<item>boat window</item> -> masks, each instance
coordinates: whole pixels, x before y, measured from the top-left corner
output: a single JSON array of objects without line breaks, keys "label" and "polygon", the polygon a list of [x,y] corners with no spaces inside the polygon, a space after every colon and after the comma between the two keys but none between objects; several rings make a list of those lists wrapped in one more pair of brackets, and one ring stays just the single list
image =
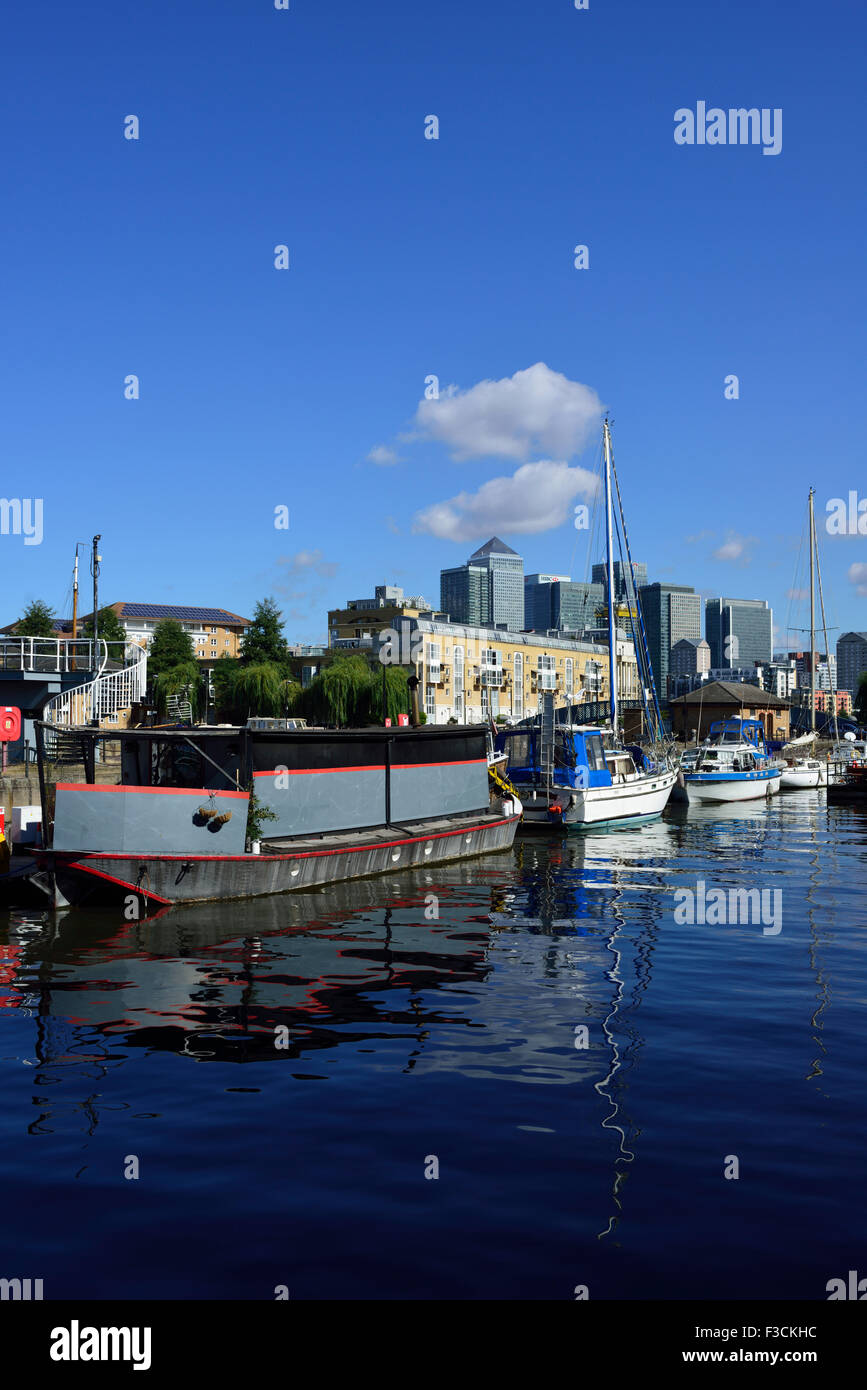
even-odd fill
[{"label": "boat window", "polygon": [[574,749],[571,733],[564,730],[557,730],[555,734],[554,755],[554,766],[560,768],[571,768],[574,764]]},{"label": "boat window", "polygon": [[588,766],[591,771],[606,771],[606,764],[601,734],[588,734],[585,740],[587,752]]},{"label": "boat window", "polygon": [[504,743],[508,754],[507,763],[508,767],[528,767],[531,763],[531,738],[529,734],[517,734],[508,738]]},{"label": "boat window", "polygon": [[152,743],[151,766],[151,786],[200,788],[204,785],[203,776],[203,760],[199,751],[187,743],[178,741]]}]

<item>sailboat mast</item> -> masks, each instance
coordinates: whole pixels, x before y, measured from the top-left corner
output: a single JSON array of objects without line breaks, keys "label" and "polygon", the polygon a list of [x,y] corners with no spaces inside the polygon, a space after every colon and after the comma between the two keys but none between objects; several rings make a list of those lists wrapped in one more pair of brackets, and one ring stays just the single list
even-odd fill
[{"label": "sailboat mast", "polygon": [[612,729],[616,735],[617,726],[618,704],[616,654],[616,634],[614,614],[613,529],[613,517],[611,491],[611,446],[609,425],[606,417],[603,428],[605,480],[606,541],[607,545],[607,587],[608,609],[609,663],[610,714]]},{"label": "sailboat mast", "polygon": [[815,718],[815,605],[814,582],[815,532],[814,509],[814,490],[811,486],[809,493],[809,524],[810,566],[810,695],[811,701],[810,724],[811,731],[815,732],[816,723]]}]

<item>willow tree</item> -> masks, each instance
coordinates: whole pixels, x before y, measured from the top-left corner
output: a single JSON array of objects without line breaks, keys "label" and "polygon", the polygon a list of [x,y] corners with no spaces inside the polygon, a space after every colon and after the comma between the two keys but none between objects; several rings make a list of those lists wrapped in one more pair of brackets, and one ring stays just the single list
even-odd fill
[{"label": "willow tree", "polygon": [[190,702],[194,721],[202,700],[202,679],[201,672],[195,661],[179,663],[162,671],[154,678],[153,685],[157,708],[160,715],[165,715],[167,711],[167,704],[169,696],[177,696]]},{"label": "willow tree", "polygon": [[280,667],[271,661],[239,667],[236,672],[233,687],[233,703],[236,710],[246,712],[247,716],[277,716],[286,712],[286,682]]}]

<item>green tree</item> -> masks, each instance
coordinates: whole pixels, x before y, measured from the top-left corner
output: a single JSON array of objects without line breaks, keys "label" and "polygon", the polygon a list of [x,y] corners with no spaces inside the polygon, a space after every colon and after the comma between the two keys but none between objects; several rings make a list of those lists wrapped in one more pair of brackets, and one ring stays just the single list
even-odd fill
[{"label": "green tree", "polygon": [[182,662],[159,673],[154,680],[153,684],[158,713],[162,716],[166,715],[168,698],[176,695],[190,701],[194,722],[197,717],[202,701],[202,685],[201,672],[195,660],[188,662]]},{"label": "green tree", "polygon": [[[362,726],[369,723],[384,723],[384,713],[396,724],[398,714],[408,712],[410,707],[409,696],[406,684],[409,670],[398,666],[383,666],[377,662],[372,668],[362,655],[340,656],[323,668],[306,689],[302,690],[294,701],[293,712],[308,718],[309,722],[349,726]],[[383,712],[383,669],[385,669],[386,708]]]},{"label": "green tree", "polygon": [[[126,640],[126,632],[113,607],[107,606],[99,610],[98,633],[99,639],[109,642],[122,642]],[[93,634],[93,619],[91,615],[84,623],[81,635],[92,640]]]},{"label": "green tree", "polygon": [[15,633],[19,636],[24,636],[50,638],[54,636],[56,622],[54,610],[41,600],[34,600],[25,608],[23,616],[16,625]]},{"label": "green tree", "polygon": [[287,646],[283,631],[282,614],[273,598],[268,597],[256,604],[250,625],[244,633],[239,660],[242,666],[251,666],[269,663],[278,664],[285,660],[287,653]]},{"label": "green tree", "polygon": [[211,682],[213,687],[215,712],[219,720],[228,721],[235,718],[235,685],[240,668],[237,659],[224,653],[211,669]]},{"label": "green tree", "polygon": [[160,621],[155,628],[153,640],[148,656],[148,672],[152,678],[181,664],[195,663],[195,653],[191,637],[176,620],[166,618]]},{"label": "green tree", "polygon": [[253,717],[284,716],[300,689],[297,683],[286,679],[282,666],[272,662],[264,662],[254,665],[241,665],[236,674],[233,685],[233,702],[236,713],[242,719]]}]

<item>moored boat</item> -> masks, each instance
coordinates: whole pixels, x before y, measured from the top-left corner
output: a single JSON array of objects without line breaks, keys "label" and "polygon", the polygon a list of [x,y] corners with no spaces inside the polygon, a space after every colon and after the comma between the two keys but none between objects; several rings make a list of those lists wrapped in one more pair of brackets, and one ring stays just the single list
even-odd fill
[{"label": "moored boat", "polygon": [[654,753],[623,744],[620,737],[617,649],[614,602],[612,479],[616,482],[608,419],[603,423],[603,451],[606,534],[610,727],[555,723],[552,695],[543,695],[538,724],[498,734],[497,748],[508,752],[508,776],[522,800],[525,824],[579,830],[590,827],[631,825],[656,818],[665,809],[678,775],[664,743],[662,724],[621,504],[619,526],[636,601],[635,619],[629,617],[642,681],[645,716],[656,747]]},{"label": "moored boat", "polygon": [[772,761],[765,744],[763,727],[759,720],[733,718],[714,722],[710,728],[710,740],[701,748],[693,770],[684,775],[690,801],[714,803],[750,800],[771,795],[780,790],[782,768]]},{"label": "moored boat", "polygon": [[[34,851],[38,865],[50,874],[56,908],[101,901],[155,905],[259,896],[504,850],[511,846],[521,813],[520,801],[490,788],[484,727],[262,732],[243,728],[178,731],[139,729],[108,734],[103,730],[79,729],[85,773],[84,781],[48,783],[42,741],[38,736],[46,847]],[[97,750],[108,742],[120,744],[119,782],[96,780]]]}]

